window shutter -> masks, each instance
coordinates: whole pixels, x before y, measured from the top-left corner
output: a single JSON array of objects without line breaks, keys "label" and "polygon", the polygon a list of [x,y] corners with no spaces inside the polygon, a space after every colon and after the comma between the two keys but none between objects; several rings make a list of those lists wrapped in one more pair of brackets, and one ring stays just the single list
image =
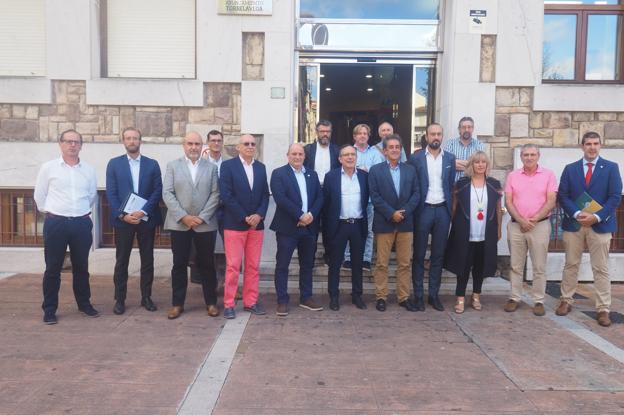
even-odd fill
[{"label": "window shutter", "polygon": [[45,76],[46,64],[46,33],[45,0],[1,0],[0,5],[0,76]]},{"label": "window shutter", "polygon": [[195,78],[195,0],[107,0],[107,77],[142,78]]}]

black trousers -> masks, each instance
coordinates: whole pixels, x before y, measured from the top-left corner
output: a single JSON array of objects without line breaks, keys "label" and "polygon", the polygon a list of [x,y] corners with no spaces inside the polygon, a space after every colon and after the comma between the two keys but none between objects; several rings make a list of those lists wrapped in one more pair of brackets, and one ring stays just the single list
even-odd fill
[{"label": "black trousers", "polygon": [[328,280],[328,290],[330,297],[339,297],[340,268],[344,258],[345,249],[348,241],[350,247],[352,270],[352,295],[356,295],[361,296],[363,291],[362,274],[362,267],[364,248],[366,238],[362,238],[362,233],[360,219],[353,224],[340,222],[338,229],[331,242],[329,271]]},{"label": "black trousers", "polygon": [[57,216],[50,216],[45,219],[43,231],[44,243],[44,253],[46,268],[43,277],[43,310],[47,312],[56,312],[58,305],[58,297],[61,273],[67,247],[69,246],[72,265],[74,297],[79,308],[89,306],[91,293],[89,282],[88,261],[89,253],[92,243],[92,232],[93,224],[90,217],[68,218]]},{"label": "black trousers", "polygon": [[471,272],[472,272],[473,284],[473,293],[480,294],[482,290],[482,286],[484,278],[484,252],[485,244],[484,240],[479,242],[469,242],[467,247],[466,262],[463,272],[457,276],[456,296],[465,296],[466,289]]},{"label": "black trousers", "polygon": [[171,273],[172,277],[172,306],[184,306],[188,282],[188,277],[187,268],[191,247],[191,243],[194,243],[197,251],[196,257],[196,261],[200,276],[205,303],[207,305],[216,304],[217,300],[216,291],[217,284],[216,273],[214,263],[214,251],[216,231],[208,232],[195,232],[194,230],[182,231],[177,231],[171,230],[171,244],[173,256],[173,265]]},{"label": "black trousers", "polygon": [[135,234],[138,242],[141,263],[140,274],[140,286],[142,298],[151,296],[154,273],[154,257],[153,253],[155,233],[155,227],[142,221],[138,224],[115,228],[116,262],[114,270],[115,300],[120,301],[125,301],[127,293],[128,269],[129,261],[135,236]]}]

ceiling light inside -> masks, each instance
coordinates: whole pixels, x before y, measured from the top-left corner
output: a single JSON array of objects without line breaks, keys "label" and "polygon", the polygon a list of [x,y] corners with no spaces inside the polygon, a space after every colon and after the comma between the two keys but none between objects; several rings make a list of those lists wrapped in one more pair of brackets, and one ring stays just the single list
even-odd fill
[{"label": "ceiling light inside", "polygon": [[373,88],[368,88],[366,89],[368,92],[372,92],[373,90]]},{"label": "ceiling light inside", "polygon": [[374,76],[371,74],[366,74],[365,77],[366,78],[370,79],[371,78]]},{"label": "ceiling light inside", "polygon": [[329,92],[333,90],[332,89],[331,87],[327,87],[326,86],[325,91]]}]

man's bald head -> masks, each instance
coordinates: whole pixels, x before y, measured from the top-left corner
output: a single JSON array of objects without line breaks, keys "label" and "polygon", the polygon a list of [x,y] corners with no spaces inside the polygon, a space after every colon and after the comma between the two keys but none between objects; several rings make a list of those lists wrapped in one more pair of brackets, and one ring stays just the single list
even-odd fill
[{"label": "man's bald head", "polygon": [[199,133],[195,131],[191,131],[184,136],[183,142],[183,146],[186,157],[192,161],[192,162],[196,162],[200,157],[202,148],[202,137]]}]

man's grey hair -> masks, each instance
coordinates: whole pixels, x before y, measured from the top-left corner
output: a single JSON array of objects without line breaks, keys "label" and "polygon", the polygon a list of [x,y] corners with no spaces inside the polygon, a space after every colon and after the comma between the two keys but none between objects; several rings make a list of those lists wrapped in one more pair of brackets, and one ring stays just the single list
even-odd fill
[{"label": "man's grey hair", "polygon": [[538,155],[540,154],[540,150],[538,144],[528,143],[521,146],[521,154],[523,154],[525,150],[530,149],[534,149],[537,151]]}]

